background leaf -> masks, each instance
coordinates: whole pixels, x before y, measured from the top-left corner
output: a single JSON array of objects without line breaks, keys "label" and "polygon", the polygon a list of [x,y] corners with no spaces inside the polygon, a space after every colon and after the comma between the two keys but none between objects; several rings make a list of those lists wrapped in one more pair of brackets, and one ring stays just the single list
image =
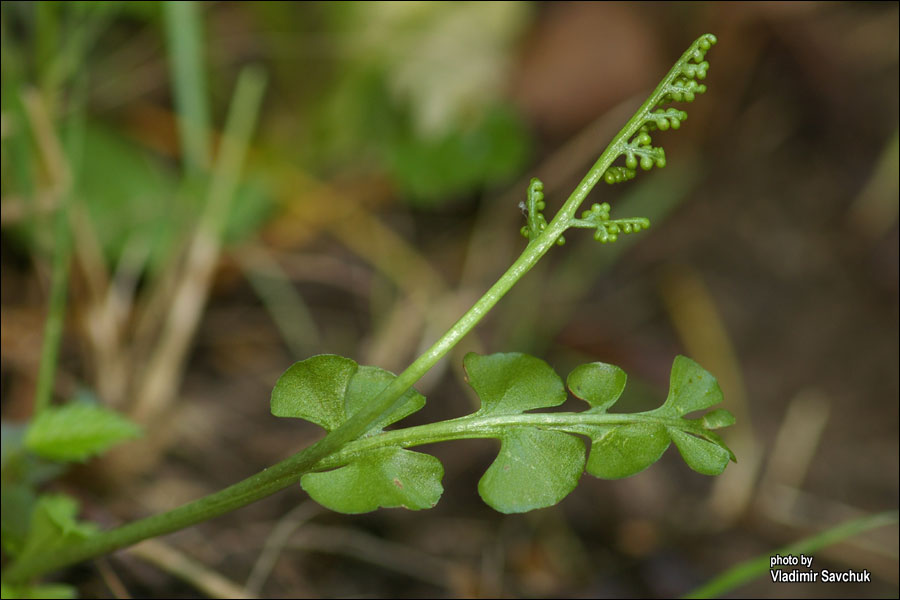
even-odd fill
[{"label": "background leaf", "polygon": [[507,100],[505,76],[530,12],[528,5],[519,3],[338,3],[328,5],[324,12],[343,37],[353,40],[353,51],[340,56],[330,71],[334,77],[330,90],[318,99],[319,115],[314,124],[317,133],[310,147],[316,149],[311,161],[328,163],[375,164],[388,174],[401,193],[402,200],[421,207],[431,207],[479,189],[505,183],[519,172],[530,156],[532,144],[529,129],[517,106]]},{"label": "background leaf", "polygon": [[508,180],[526,161],[530,153],[530,139],[520,118],[510,108],[498,106],[487,112],[471,129],[453,130],[436,138],[421,137],[409,128],[402,128],[395,132],[392,143],[385,148],[387,168],[413,204],[434,205],[445,197],[465,194],[480,185]]},{"label": "background leaf", "polygon": [[375,450],[340,468],[330,471],[304,475],[301,480],[302,487],[318,503],[334,511],[352,514],[369,512],[381,508],[403,507],[412,510],[428,509],[436,505],[443,492],[441,481],[444,469],[439,460],[432,456],[395,447],[389,447]]},{"label": "background leaf", "polygon": [[43,556],[69,543],[86,538],[96,532],[97,528],[93,523],[81,522],[77,520],[77,516],[79,508],[78,503],[74,498],[63,494],[48,494],[40,497],[31,516],[29,531],[18,560],[28,560],[32,558]]},{"label": "background leaf", "polygon": [[566,394],[562,380],[550,366],[544,361],[529,355],[518,353],[500,353],[483,356],[471,352],[463,359],[468,382],[475,390],[481,400],[482,406],[476,414],[483,415],[493,415],[516,414],[532,409],[557,406],[565,402]]},{"label": "background leaf", "polygon": [[52,462],[35,455],[25,446],[25,439],[29,428],[27,424],[17,424],[1,423],[0,428],[2,432],[2,450],[0,460],[0,468],[2,468],[2,481],[4,489],[8,486],[16,484],[23,484],[33,489],[40,485],[61,475],[65,470],[65,465],[57,462]]},{"label": "background leaf", "polygon": [[78,597],[77,591],[75,587],[69,585],[56,583],[49,584],[27,585],[13,585],[2,583],[2,599],[15,598],[25,600],[54,599],[70,599]]},{"label": "background leaf", "polygon": [[80,197],[84,202],[94,231],[110,264],[115,263],[130,240],[139,240],[146,248],[151,264],[162,259],[175,233],[187,221],[186,203],[178,201],[175,181],[171,174],[161,167],[151,154],[129,139],[98,123],[91,122],[85,127],[83,156],[90,159],[73,158],[80,167],[79,175]]},{"label": "background leaf", "polygon": [[519,513],[554,505],[560,501],[576,487],[584,468],[585,458],[585,444],[578,436],[556,431],[546,431],[534,428],[517,428],[505,433],[501,440],[501,448],[498,456],[479,481],[478,490],[483,500],[495,510],[505,513]]},{"label": "background leaf", "polygon": [[139,437],[142,431],[138,426],[117,413],[100,405],[82,401],[75,401],[62,406],[51,406],[42,411],[30,425],[26,434],[25,444],[28,449],[45,458],[61,461],[82,461],[90,457],[101,453],[118,442]]},{"label": "background leaf", "polygon": [[22,550],[28,535],[29,521],[36,502],[36,497],[33,489],[29,486],[17,483],[11,484],[4,482],[0,495],[2,502],[2,516],[0,516],[0,539],[4,551],[13,556],[18,555]]}]

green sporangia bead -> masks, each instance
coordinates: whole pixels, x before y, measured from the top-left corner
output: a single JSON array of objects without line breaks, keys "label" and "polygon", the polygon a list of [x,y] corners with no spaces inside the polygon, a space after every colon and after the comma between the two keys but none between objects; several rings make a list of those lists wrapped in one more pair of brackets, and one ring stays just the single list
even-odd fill
[{"label": "green sporangia bead", "polygon": [[604,174],[604,181],[609,184],[620,183],[632,179],[636,176],[636,170],[625,167],[614,166],[609,168]]}]

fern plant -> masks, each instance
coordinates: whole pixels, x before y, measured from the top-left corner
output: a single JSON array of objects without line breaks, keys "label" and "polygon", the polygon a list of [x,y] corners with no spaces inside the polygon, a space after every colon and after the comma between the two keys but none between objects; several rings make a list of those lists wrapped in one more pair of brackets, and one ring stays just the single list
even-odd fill
[{"label": "fern plant", "polygon": [[[504,513],[523,512],[554,505],[574,489],[583,472],[605,479],[625,478],[652,465],[673,442],[690,468],[704,475],[719,475],[734,456],[714,430],[734,424],[734,417],[722,408],[688,420],[687,415],[713,407],[723,399],[716,380],[694,361],[679,355],[673,364],[668,395],[658,409],[634,414],[610,413],[626,385],[626,374],[618,367],[600,362],[581,365],[568,374],[566,382],[543,360],[520,353],[465,356],[466,378],[481,400],[480,408],[468,416],[414,427],[385,429],[423,407],[426,399],[411,387],[492,309],[499,299],[555,245],[562,245],[567,229],[590,229],[600,243],[615,242],[618,236],[647,229],[649,221],[643,218],[611,218],[609,204],[595,204],[575,217],[586,196],[601,179],[612,184],[634,179],[638,167],[644,170],[666,166],[664,148],[653,145],[653,133],[678,128],[688,115],[671,104],[690,102],[705,91],[706,54],[717,38],[707,33],[693,43],[617,135],[551,220],[546,219],[542,182],[532,179],[522,208],[527,218],[521,233],[529,240],[522,253],[496,283],[436,342],[399,375],[336,355],[318,355],[292,365],[275,384],[270,405],[275,416],[305,419],[323,427],[328,433],[319,441],[287,459],[221,491],[175,509],[104,532],[77,520],[77,504],[63,496],[39,498],[17,545],[4,546],[14,559],[3,572],[4,594],[23,592],[31,580],[55,569],[218,516],[299,482],[315,501],[335,511],[355,514],[394,506],[415,510],[433,507],[441,497],[443,468],[435,457],[409,449],[424,444],[470,438],[493,438],[501,441],[500,453],[479,482],[479,492],[486,503]],[[567,391],[588,404],[582,412],[539,412],[565,402]],[[93,432],[100,441],[89,449],[96,452],[117,436]],[[41,441],[41,432],[26,434]]]}]

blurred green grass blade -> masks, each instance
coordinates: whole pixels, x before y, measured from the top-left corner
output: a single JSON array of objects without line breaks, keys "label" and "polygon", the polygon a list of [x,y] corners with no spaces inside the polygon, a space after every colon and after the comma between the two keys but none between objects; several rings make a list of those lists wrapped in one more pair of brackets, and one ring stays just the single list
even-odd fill
[{"label": "blurred green grass blade", "polygon": [[259,112],[266,83],[265,73],[258,67],[245,67],[239,74],[234,95],[225,126],[220,150],[215,163],[203,220],[205,225],[211,228],[217,239],[221,239],[227,220],[231,203],[241,176],[244,161],[249,143]]},{"label": "blurred green grass blade", "polygon": [[240,248],[235,254],[247,279],[267,310],[293,356],[298,359],[313,353],[321,338],[315,320],[306,302],[277,261],[266,248],[258,244],[249,248]]},{"label": "blurred green grass blade", "polygon": [[165,411],[175,397],[175,388],[180,378],[180,370],[210,291],[211,278],[219,257],[225,231],[250,140],[260,109],[266,78],[261,70],[246,66],[239,75],[219,147],[202,213],[187,250],[184,267],[179,274],[171,295],[178,311],[170,311],[166,317],[163,331],[150,359],[144,377],[145,381],[158,380],[160,384],[141,388],[141,393],[137,395],[131,415],[138,422],[144,422]]},{"label": "blurred green grass blade", "polygon": [[50,97],[59,93],[74,80],[78,78],[79,73],[85,66],[88,53],[103,31],[109,27],[112,11],[103,8],[103,3],[87,2],[40,2],[53,5],[57,14],[52,14],[46,9],[42,11],[44,18],[54,18],[58,21],[52,47],[53,52],[42,72],[42,83],[45,93]]},{"label": "blurred green grass blade", "polygon": [[196,176],[205,171],[209,163],[209,116],[204,70],[202,25],[197,4],[191,1],[168,1],[163,4],[163,9],[172,77],[174,100],[182,149],[182,158],[186,174],[190,177]]},{"label": "blurred green grass blade", "polygon": [[[23,85],[21,72],[24,60],[16,46],[8,43],[8,35],[5,21],[0,21],[0,80],[0,109],[9,128],[9,133],[5,134],[0,141],[4,165],[2,187],[4,202],[15,193],[20,196],[25,210],[19,226],[24,230],[26,240],[34,236],[35,216],[38,211],[34,209],[35,197],[35,188],[32,156],[34,152],[34,145],[28,127],[28,119],[23,101]],[[5,230],[4,235],[11,231]]]},{"label": "blurred green grass blade", "polygon": [[33,4],[35,12],[35,30],[34,49],[37,65],[42,85],[47,86],[52,66],[57,55],[60,37],[59,13],[60,5],[55,2],[38,2]]},{"label": "blurred green grass blade", "polygon": [[88,86],[86,74],[77,79],[72,95],[72,107],[68,120],[67,134],[64,141],[66,147],[64,153],[58,146],[58,137],[50,114],[41,97],[36,94],[25,99],[36,137],[43,140],[43,152],[49,157],[52,153],[56,158],[51,159],[56,165],[52,167],[58,188],[58,205],[55,213],[51,279],[48,314],[46,319],[34,400],[34,414],[38,415],[47,407],[51,399],[64,323],[72,244],[69,222],[69,204],[77,182],[84,137],[84,111]]},{"label": "blurred green grass blade", "polygon": [[887,511],[885,512],[866,516],[848,521],[789,545],[740,563],[687,594],[682,598],[711,598],[718,597],[766,573],[770,568],[770,558],[776,554],[782,555],[791,554],[812,553],[866,531],[898,523],[898,511]]},{"label": "blurred green grass blade", "polygon": [[57,365],[64,321],[71,251],[71,239],[68,221],[68,199],[69,191],[65,190],[60,195],[54,223],[54,241],[48,314],[45,323],[34,402],[34,415],[40,414],[50,403]]}]

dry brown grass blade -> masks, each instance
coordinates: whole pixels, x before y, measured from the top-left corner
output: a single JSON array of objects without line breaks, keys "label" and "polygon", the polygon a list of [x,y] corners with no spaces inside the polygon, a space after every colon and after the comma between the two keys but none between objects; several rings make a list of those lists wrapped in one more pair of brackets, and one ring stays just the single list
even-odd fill
[{"label": "dry brown grass blade", "polygon": [[169,545],[156,539],[150,539],[130,548],[128,552],[156,566],[175,577],[191,585],[210,598],[225,599],[254,598],[241,586],[195,560]]}]

